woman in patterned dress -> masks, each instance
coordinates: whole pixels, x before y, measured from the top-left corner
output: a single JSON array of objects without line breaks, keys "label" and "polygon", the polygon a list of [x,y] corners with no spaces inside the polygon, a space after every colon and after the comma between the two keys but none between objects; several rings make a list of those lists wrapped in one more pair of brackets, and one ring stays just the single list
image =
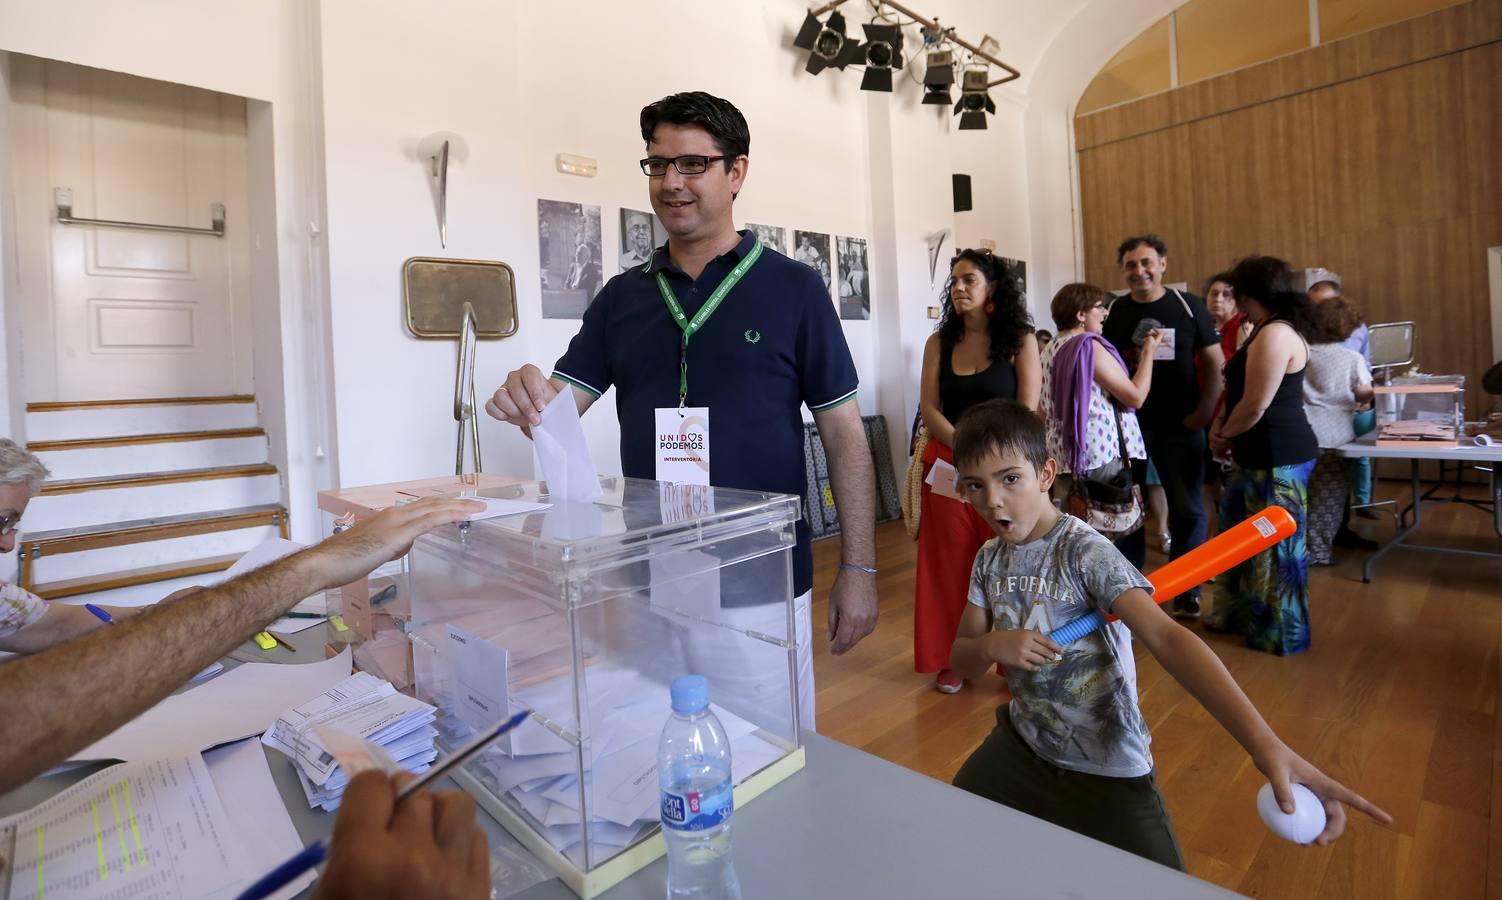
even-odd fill
[{"label": "woman in patterned dress", "polygon": [[1304,336],[1312,331],[1312,305],[1307,295],[1293,289],[1293,273],[1285,261],[1270,257],[1250,257],[1238,263],[1231,275],[1237,305],[1255,326],[1251,336],[1225,367],[1225,404],[1211,431],[1211,447],[1218,459],[1229,455],[1234,465],[1228,473],[1219,513],[1223,530],[1274,505],[1285,507],[1298,525],[1297,533],[1223,574],[1216,582],[1213,611],[1204,620],[1208,628],[1242,634],[1249,647],[1283,656],[1307,650],[1310,640],[1306,546],[1308,481],[1320,448],[1304,411],[1304,375],[1311,355]]},{"label": "woman in patterned dress", "polygon": [[[1137,373],[1131,376],[1113,346],[1100,335],[1108,312],[1109,294],[1093,284],[1071,283],[1058,290],[1049,309],[1059,333],[1042,354],[1043,381],[1040,412],[1047,426],[1048,451],[1059,467],[1053,496],[1060,500],[1068,494],[1071,472],[1092,470],[1122,457],[1123,437],[1128,459],[1146,459],[1145,445],[1134,409],[1146,400],[1151,384],[1154,351],[1162,337],[1156,329],[1146,337]],[[1068,365],[1088,366],[1091,378],[1074,380],[1075,391],[1069,391]],[[1141,569],[1144,546],[1139,544],[1136,554],[1126,554],[1132,565]],[[1121,410],[1119,432],[1116,408]],[[1081,417],[1086,428],[1080,432]]]}]

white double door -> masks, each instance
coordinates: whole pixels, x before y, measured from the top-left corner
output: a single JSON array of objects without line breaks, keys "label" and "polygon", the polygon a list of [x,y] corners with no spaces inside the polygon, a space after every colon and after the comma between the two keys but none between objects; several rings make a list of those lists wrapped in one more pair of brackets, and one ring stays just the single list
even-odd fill
[{"label": "white double door", "polygon": [[[28,402],[251,394],[252,390],[252,300],[249,287],[250,231],[247,225],[245,100],[189,87],[28,57],[12,56],[12,128],[15,153],[17,248],[23,330],[22,354]],[[70,192],[73,217],[210,228],[212,204],[223,204],[227,212],[224,236],[66,224],[56,221],[58,188]]]}]

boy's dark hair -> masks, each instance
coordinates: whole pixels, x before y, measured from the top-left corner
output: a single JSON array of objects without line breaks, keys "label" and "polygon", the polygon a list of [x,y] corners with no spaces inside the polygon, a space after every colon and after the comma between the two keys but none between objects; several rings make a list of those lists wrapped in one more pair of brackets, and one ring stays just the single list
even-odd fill
[{"label": "boy's dark hair", "polygon": [[644,107],[639,115],[643,141],[650,146],[658,124],[691,125],[703,128],[713,139],[720,155],[724,155],[723,165],[728,172],[737,158],[749,154],[749,127],[742,113],[728,101],[703,92],[696,91],[670,95]]},{"label": "boy's dark hair", "polygon": [[957,467],[973,463],[990,453],[1004,454],[1009,451],[1020,452],[1040,473],[1048,459],[1045,424],[1039,416],[1023,404],[1011,399],[996,399],[973,406],[962,415],[955,429],[953,453]]},{"label": "boy's dark hair", "polygon": [[1166,244],[1154,232],[1143,235],[1137,235],[1126,238],[1118,247],[1117,260],[1118,267],[1122,264],[1125,254],[1143,246],[1152,247],[1160,258],[1168,256]]}]

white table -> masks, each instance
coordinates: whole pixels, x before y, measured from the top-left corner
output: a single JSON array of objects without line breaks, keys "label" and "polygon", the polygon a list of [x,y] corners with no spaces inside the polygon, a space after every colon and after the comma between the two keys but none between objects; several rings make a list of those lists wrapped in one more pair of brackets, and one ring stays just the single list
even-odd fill
[{"label": "white table", "polygon": [[[734,838],[736,868],[746,898],[859,898],[903,900],[925,897],[1111,897],[1115,900],[1168,900],[1236,896],[1213,885],[1015,811],[816,734],[808,734],[806,767],[736,812]],[[309,808],[290,761],[279,752],[266,750],[272,774],[298,833],[305,842],[330,835],[335,815]],[[103,767],[95,764],[37,778],[0,798],[0,816],[27,810]],[[602,895],[601,900],[661,900],[666,890],[666,861],[661,858]],[[302,651],[295,655],[280,649],[261,654],[248,643],[240,649],[257,660],[294,664],[315,659],[327,626],[318,626],[288,637]],[[576,900],[575,895],[556,877],[522,892],[516,900]],[[477,818],[492,840],[514,843],[490,816],[480,810]],[[1244,828],[1262,829],[1254,806],[1247,804]]]},{"label": "white table", "polygon": [[1338,448],[1338,452],[1347,457],[1409,459],[1411,469],[1411,502],[1399,517],[1400,530],[1394,537],[1369,555],[1363,564],[1363,581],[1370,583],[1376,561],[1389,552],[1398,548],[1421,551],[1502,559],[1502,554],[1447,547],[1410,543],[1408,539],[1421,525],[1423,508],[1441,500],[1428,500],[1422,489],[1419,474],[1420,463],[1424,460],[1448,461],[1490,467],[1489,492],[1496,533],[1502,538],[1502,505],[1496,502],[1502,495],[1502,445],[1476,446],[1470,438],[1463,438],[1459,447],[1416,446],[1396,448],[1376,446],[1374,432]]}]

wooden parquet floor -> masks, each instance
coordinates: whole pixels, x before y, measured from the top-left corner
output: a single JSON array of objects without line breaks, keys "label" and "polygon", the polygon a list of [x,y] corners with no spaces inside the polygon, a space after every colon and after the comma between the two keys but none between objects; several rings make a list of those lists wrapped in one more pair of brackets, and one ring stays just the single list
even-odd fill
[{"label": "wooden parquet floor", "polygon": [[[1263,780],[1239,746],[1148,654],[1137,649],[1141,702],[1151,730],[1158,777],[1193,875],[1247,895],[1273,898],[1502,897],[1502,720],[1495,705],[1502,666],[1502,561],[1398,550],[1380,560],[1372,585],[1360,582],[1360,552],[1346,550],[1337,567],[1311,570],[1312,650],[1294,658],[1279,658],[1249,650],[1233,638],[1201,633],[1282,738],[1309,759],[1386,808],[1396,819],[1387,829],[1356,815],[1343,838],[1331,848],[1301,848],[1277,839],[1260,823],[1253,799]],[[955,696],[939,694],[929,678],[912,672],[912,613],[916,547],[898,521],[877,529],[881,619],[876,631],[845,657],[833,657],[821,635],[814,650],[819,732],[946,783],[994,724],[995,708],[1007,698],[1001,679],[990,673]],[[1458,503],[1427,509],[1419,542],[1489,550],[1502,549],[1487,514]],[[822,629],[826,599],[838,562],[838,539],[815,544],[815,624]],[[1382,540],[1393,532],[1390,521],[1359,523],[1365,533]],[[1382,485],[1378,493],[1397,494],[1398,485]],[[1165,561],[1154,552],[1148,570]]]}]

